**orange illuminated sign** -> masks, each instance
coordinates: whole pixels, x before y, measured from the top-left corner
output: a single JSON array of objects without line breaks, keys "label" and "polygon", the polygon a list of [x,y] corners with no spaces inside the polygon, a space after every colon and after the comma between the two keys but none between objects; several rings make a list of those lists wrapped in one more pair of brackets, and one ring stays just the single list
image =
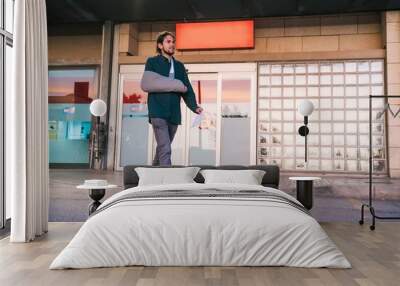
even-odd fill
[{"label": "orange illuminated sign", "polygon": [[254,20],[247,20],[245,21],[235,21],[213,22],[187,23],[182,23],[176,24],[176,47],[180,50],[215,49],[219,49],[250,48],[254,48]]}]

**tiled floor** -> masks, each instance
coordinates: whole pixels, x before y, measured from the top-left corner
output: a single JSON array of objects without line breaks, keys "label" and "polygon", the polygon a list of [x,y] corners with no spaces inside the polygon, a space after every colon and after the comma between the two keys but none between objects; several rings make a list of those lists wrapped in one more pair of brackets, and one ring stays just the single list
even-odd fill
[{"label": "tiled floor", "polygon": [[[368,177],[336,175],[318,175],[324,179],[320,181],[315,182],[314,189],[314,206],[311,211],[313,215],[317,220],[322,222],[349,221],[358,222],[360,215],[360,209],[361,203],[367,201],[368,197]],[[119,189],[107,191],[106,198],[122,189],[122,172],[99,171],[89,170],[81,170],[51,169],[50,174],[50,221],[85,221],[88,216],[88,205],[91,201],[86,190],[77,190],[75,186],[81,184],[85,179],[102,178],[106,179],[111,183],[119,185]],[[400,216],[400,179],[378,178],[376,180],[374,194],[376,199],[374,204],[379,215],[388,216]],[[295,195],[295,183],[288,180],[288,176],[292,176],[295,174],[282,174],[280,185],[280,189],[292,195]]]}]

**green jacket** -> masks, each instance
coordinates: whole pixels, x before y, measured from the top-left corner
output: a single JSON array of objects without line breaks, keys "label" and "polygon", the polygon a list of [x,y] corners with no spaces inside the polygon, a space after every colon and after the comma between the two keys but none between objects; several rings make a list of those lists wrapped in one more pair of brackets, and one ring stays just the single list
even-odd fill
[{"label": "green jacket", "polygon": [[[180,79],[187,88],[187,93],[167,92],[150,92],[148,95],[148,110],[149,122],[152,117],[162,118],[166,119],[169,123],[179,125],[181,124],[181,110],[180,106],[181,96],[188,108],[194,112],[198,106],[196,100],[195,94],[189,80],[183,63],[173,58],[174,65],[175,79]],[[170,66],[170,61],[165,57],[161,55],[155,56],[147,59],[145,67],[145,71],[152,71],[167,77],[169,76]]]}]

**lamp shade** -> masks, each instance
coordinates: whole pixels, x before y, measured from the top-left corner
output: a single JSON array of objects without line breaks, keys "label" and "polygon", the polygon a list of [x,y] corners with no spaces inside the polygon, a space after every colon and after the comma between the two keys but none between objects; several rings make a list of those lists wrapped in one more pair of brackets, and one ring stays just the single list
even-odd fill
[{"label": "lamp shade", "polygon": [[314,105],[313,104],[310,100],[303,100],[298,107],[298,112],[304,116],[308,116],[311,115],[314,109]]},{"label": "lamp shade", "polygon": [[90,111],[93,116],[102,116],[106,114],[107,108],[106,104],[103,100],[99,99],[96,99],[92,101],[90,105]]}]

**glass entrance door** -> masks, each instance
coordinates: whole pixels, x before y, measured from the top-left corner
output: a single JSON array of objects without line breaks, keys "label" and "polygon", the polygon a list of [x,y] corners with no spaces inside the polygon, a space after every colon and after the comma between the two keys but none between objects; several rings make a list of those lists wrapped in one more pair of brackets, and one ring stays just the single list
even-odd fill
[{"label": "glass entrance door", "polygon": [[196,114],[187,109],[186,110],[186,135],[188,148],[187,153],[186,164],[191,165],[215,165],[217,153],[216,151],[217,141],[217,112],[218,76],[217,72],[212,74],[191,74],[189,75],[196,97],[198,104],[203,107],[204,111],[202,115],[202,119],[199,125],[196,124]]},{"label": "glass entrance door", "polygon": [[221,88],[221,127],[220,136],[221,140],[220,147],[220,165],[248,165],[252,163],[252,159],[251,147],[254,143],[252,139],[255,135],[252,131],[252,120],[255,116],[254,109],[252,113],[252,91],[254,79],[250,73],[231,73],[222,75]]},{"label": "glass entrance door", "polygon": [[[204,108],[204,112],[200,124],[194,124],[197,115],[190,110],[185,104],[183,100],[181,102],[181,113],[182,117],[181,124],[178,128],[171,147],[172,151],[171,160],[173,165],[216,165],[216,147],[217,129],[216,125],[217,117],[217,93],[218,73],[212,73],[200,74],[192,73],[189,76],[198,104]],[[154,157],[156,146],[156,142],[153,138],[153,155]]]},{"label": "glass entrance door", "polygon": [[[171,160],[173,165],[247,165],[256,163],[256,64],[189,64],[185,67],[189,69],[189,78],[195,93],[197,102],[204,110],[200,124],[195,124],[196,114],[189,109],[182,100],[181,105],[182,122],[179,126],[172,145],[172,156]],[[120,135],[117,144],[117,169],[122,170],[123,166],[131,164],[144,164],[151,165],[155,153],[156,143],[151,126],[147,121],[147,95],[140,90],[140,79],[143,72],[143,66],[123,66],[124,73],[120,75],[120,97],[135,93],[140,99],[138,103],[143,105],[141,109],[131,108],[126,112],[128,101],[120,99],[119,118],[117,129]]]},{"label": "glass entrance door", "polygon": [[[193,125],[196,115],[187,108],[183,102],[181,107],[182,113],[182,124],[179,129],[172,145],[172,164],[177,165],[244,165],[255,164],[256,152],[255,148],[256,142],[256,116],[256,73],[250,70],[230,70],[228,65],[207,65],[190,65],[189,76],[198,104],[202,106],[204,110],[200,125]],[[204,68],[211,69],[212,73],[203,72]]]},{"label": "glass entrance door", "polygon": [[133,73],[129,74],[125,74],[120,76],[120,87],[119,118],[119,131],[118,144],[119,148],[117,164],[119,170],[126,165],[144,165],[149,164],[150,159],[149,154],[151,143],[152,134],[150,126],[148,122],[147,94],[141,90],[140,85],[141,73]]}]

